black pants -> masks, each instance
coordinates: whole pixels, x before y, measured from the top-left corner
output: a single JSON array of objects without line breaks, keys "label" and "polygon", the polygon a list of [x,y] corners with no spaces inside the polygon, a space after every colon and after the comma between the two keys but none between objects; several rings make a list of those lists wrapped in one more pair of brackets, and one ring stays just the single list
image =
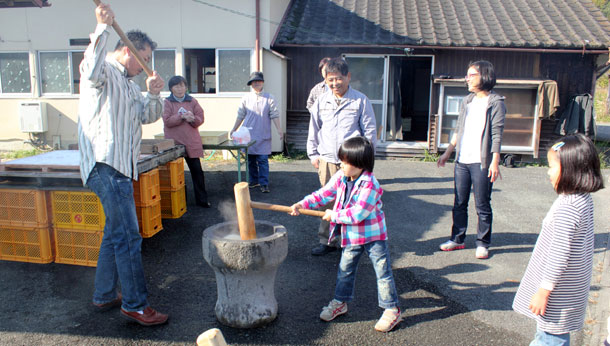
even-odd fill
[{"label": "black pants", "polygon": [[201,166],[200,158],[189,158],[185,157],[185,160],[189,168],[192,180],[196,204],[207,203],[208,201],[208,197],[205,186],[205,182],[204,173]]},{"label": "black pants", "polygon": [[492,225],[493,216],[490,202],[491,200],[492,184],[488,176],[488,170],[481,170],[481,163],[469,164],[464,164],[457,162],[454,169],[455,195],[453,211],[453,223],[451,240],[459,243],[463,243],[465,238],[468,222],[468,204],[472,186],[474,191],[475,205],[478,218],[476,246],[489,247],[491,241]]}]

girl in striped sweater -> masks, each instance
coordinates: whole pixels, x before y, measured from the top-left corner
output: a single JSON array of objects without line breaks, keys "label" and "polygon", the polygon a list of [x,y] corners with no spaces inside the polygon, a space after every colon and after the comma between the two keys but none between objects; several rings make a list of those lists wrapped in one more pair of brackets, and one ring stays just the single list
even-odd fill
[{"label": "girl in striped sweater", "polygon": [[594,242],[593,203],[591,193],[603,188],[603,180],[600,169],[600,161],[595,147],[591,140],[580,134],[565,136],[552,146],[547,155],[549,165],[548,176],[558,196],[543,221],[542,228],[523,278],[516,294],[513,304],[513,309],[537,321],[537,331],[534,341],[529,345],[570,345],[570,332],[580,330],[583,325],[592,271]]}]

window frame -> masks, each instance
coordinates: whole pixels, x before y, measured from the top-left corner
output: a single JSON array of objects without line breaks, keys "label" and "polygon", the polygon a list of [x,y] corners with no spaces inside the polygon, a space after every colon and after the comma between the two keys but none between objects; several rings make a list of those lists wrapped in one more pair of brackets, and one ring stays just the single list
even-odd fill
[{"label": "window frame", "polygon": [[[74,80],[73,59],[73,53],[83,53],[84,55],[85,50],[39,50],[36,55],[37,59],[36,63],[37,71],[37,85],[40,97],[79,97],[79,93],[76,93]],[[42,63],[41,54],[46,53],[64,53],[68,54],[68,63],[70,78],[70,92],[44,92],[42,84],[42,70],[41,61]]]},{"label": "window frame", "polygon": [[[250,66],[248,76],[254,71],[255,59],[254,49],[250,48],[215,48],[215,53],[216,89],[216,95],[229,96],[242,96],[246,93],[250,91],[249,88],[245,91],[224,91],[220,90],[219,78],[220,74],[219,67],[219,51],[249,51],[249,62]],[[215,95],[210,93],[209,93],[201,95]]]},{"label": "window frame", "polygon": [[[517,89],[534,90],[536,94],[533,106],[533,112],[532,116],[523,118],[531,121],[532,125],[531,130],[531,139],[529,145],[508,145],[503,142],[500,153],[504,154],[508,153],[513,154],[522,154],[533,155],[536,159],[540,138],[540,120],[538,112],[540,100],[536,91],[541,81],[535,80],[523,82],[510,80],[503,80],[496,83],[494,90],[501,90],[497,92],[502,96],[502,89]],[[457,122],[459,115],[447,114],[445,106],[446,98],[451,96],[445,92],[445,87],[460,87],[464,88],[464,79],[457,79],[455,80],[438,80],[434,82],[440,84],[439,97],[439,105],[436,143],[438,148],[443,149],[447,149],[452,134],[455,130],[455,126],[451,129],[447,142],[443,142],[442,136],[444,116],[448,116],[455,117]],[[502,137],[504,137],[512,131],[506,127]],[[516,119],[513,117],[507,117],[504,124],[511,119]],[[444,127],[448,129],[452,127]]]},{"label": "window frame", "polygon": [[[177,54],[177,49],[175,48],[157,48],[152,52],[151,62],[150,66],[153,71],[156,71],[155,66],[155,53],[159,51],[173,51],[174,53],[174,70],[173,75],[176,75],[177,66],[176,62]],[[162,90],[160,93],[161,96],[169,96],[171,92],[168,88],[167,92],[166,90]],[[146,87],[142,88],[140,85],[141,91],[144,95],[147,91]],[[170,80],[168,78],[168,80],[164,80],[165,84],[164,87],[167,86],[167,82]],[[142,73],[145,74],[144,70]]]},{"label": "window frame", "polygon": [[6,93],[2,91],[2,83],[1,70],[0,73],[0,98],[29,98],[33,97],[34,93],[34,83],[32,83],[32,68],[31,55],[29,51],[0,51],[0,55],[5,54],[26,54],[28,59],[29,72],[30,84],[30,91],[25,93]]}]

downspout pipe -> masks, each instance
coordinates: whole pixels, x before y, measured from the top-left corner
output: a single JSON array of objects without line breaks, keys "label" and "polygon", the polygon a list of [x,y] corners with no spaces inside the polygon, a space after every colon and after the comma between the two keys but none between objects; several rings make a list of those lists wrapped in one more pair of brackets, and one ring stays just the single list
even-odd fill
[{"label": "downspout pipe", "polygon": [[256,71],[261,71],[261,64],[260,35],[260,0],[255,0],[256,25],[256,36],[255,43],[256,65]]}]

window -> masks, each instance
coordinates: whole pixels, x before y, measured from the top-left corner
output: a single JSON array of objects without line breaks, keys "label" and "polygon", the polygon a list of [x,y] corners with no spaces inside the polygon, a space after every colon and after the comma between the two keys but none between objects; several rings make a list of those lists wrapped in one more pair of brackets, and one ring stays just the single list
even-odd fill
[{"label": "window", "polygon": [[[151,68],[156,71],[162,77],[165,82],[164,86],[163,91],[169,91],[167,84],[170,78],[176,75],[175,60],[175,50],[171,49],[156,49],[153,53]],[[134,82],[136,82],[140,87],[142,91],[147,91],[146,82],[147,76],[145,72],[143,72],[133,78]]]},{"label": "window", "polygon": [[468,90],[462,86],[445,86],[443,89],[443,94],[444,112],[441,119],[441,124],[440,143],[445,146],[449,143],[457,125],[457,121],[461,105],[465,96],[468,95]]},{"label": "window", "polygon": [[40,89],[42,94],[79,94],[80,76],[79,66],[84,56],[84,52],[39,52]]},{"label": "window", "polygon": [[[540,81],[509,81],[500,82],[495,86],[494,91],[505,98],[504,102],[507,109],[502,140],[502,153],[531,153],[536,157],[539,138],[538,130],[539,122],[537,111],[538,103],[537,95]],[[457,126],[457,121],[461,104],[468,92],[461,82],[443,80],[441,84],[441,96],[442,110],[440,116],[441,126],[440,130],[439,147],[447,147]]]},{"label": "window", "polygon": [[250,90],[247,84],[251,70],[250,61],[251,50],[218,50],[218,70],[219,92],[246,92]]},{"label": "window", "polygon": [[29,53],[0,53],[0,94],[19,93],[31,93],[31,78],[29,62]]},{"label": "window", "polygon": [[248,49],[185,49],[185,77],[187,80],[188,88],[191,93],[205,93],[232,92],[246,92],[250,89],[246,84],[249,78],[251,68],[252,50]]}]

